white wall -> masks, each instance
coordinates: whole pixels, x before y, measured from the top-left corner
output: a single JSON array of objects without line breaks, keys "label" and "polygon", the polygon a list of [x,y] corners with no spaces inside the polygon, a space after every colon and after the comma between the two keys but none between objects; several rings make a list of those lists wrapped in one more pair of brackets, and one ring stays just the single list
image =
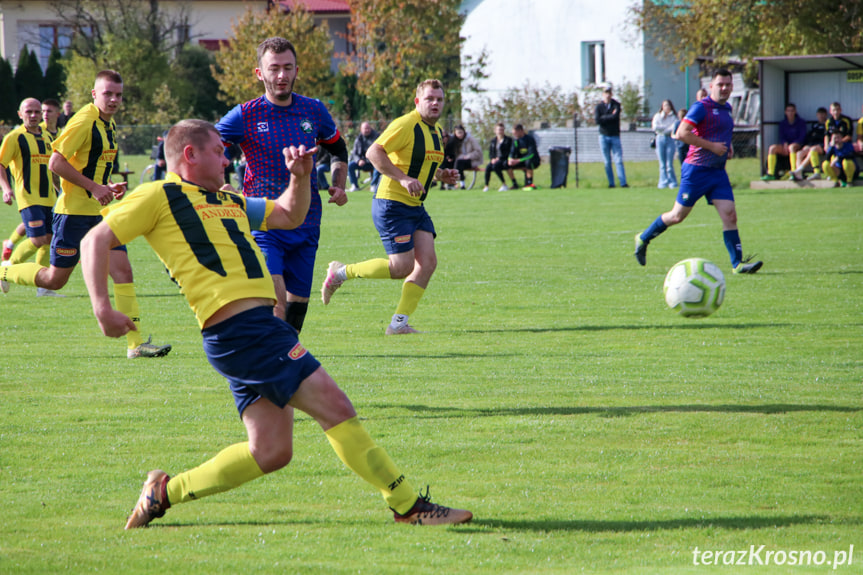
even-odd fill
[{"label": "white wall", "polygon": [[[616,86],[625,79],[640,83],[644,80],[644,61],[640,45],[633,45],[627,41],[637,35],[625,27],[626,10],[633,0],[593,0],[589,1],[559,0],[475,0],[463,3],[463,9],[469,10],[462,32],[466,39],[461,55],[478,56],[484,46],[490,54],[490,62],[486,72],[491,76],[482,84],[488,91],[485,95],[494,99],[495,95],[511,87],[523,86],[527,79],[534,85],[557,85],[568,91],[581,88],[581,43],[587,41],[605,41],[607,80]],[[469,107],[467,93],[464,97]]]}]

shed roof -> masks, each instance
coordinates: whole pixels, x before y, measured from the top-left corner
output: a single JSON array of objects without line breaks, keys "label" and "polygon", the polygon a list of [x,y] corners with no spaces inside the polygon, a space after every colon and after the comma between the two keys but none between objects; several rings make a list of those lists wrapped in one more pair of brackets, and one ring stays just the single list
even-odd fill
[{"label": "shed roof", "polygon": [[281,0],[277,3],[289,10],[295,7],[296,3],[304,4],[307,11],[315,14],[334,13],[349,13],[350,9],[346,0]]},{"label": "shed roof", "polygon": [[863,53],[853,53],[851,54],[836,54],[792,56],[759,57],[754,60],[769,64],[784,71],[797,72],[858,69],[863,69]]}]

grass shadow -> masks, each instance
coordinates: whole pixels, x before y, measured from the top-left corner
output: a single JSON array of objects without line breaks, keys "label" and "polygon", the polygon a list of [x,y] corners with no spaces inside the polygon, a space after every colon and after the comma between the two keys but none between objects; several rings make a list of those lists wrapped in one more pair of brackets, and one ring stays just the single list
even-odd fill
[{"label": "grass shadow", "polygon": [[398,405],[369,404],[368,408],[381,409],[397,409],[406,410],[426,418],[458,418],[523,416],[528,415],[547,416],[598,415],[604,417],[629,417],[642,414],[657,413],[735,413],[768,415],[805,412],[819,412],[852,413],[863,412],[863,406],[841,406],[821,404],[808,405],[798,404],[772,404],[750,405],[720,404],[715,405],[697,404],[615,407],[611,406],[592,406],[524,407],[500,409],[496,408],[478,408],[436,407],[416,404]]},{"label": "grass shadow", "polygon": [[[630,521],[626,520],[557,520],[553,519],[543,520],[510,520],[476,519],[470,524],[496,529],[509,529],[517,531],[576,531],[592,533],[613,532],[635,532],[714,528],[741,530],[782,528],[798,525],[823,524],[836,522],[833,517],[822,515],[793,516],[742,516],[699,518],[678,518],[680,519]],[[850,523],[861,524],[860,518],[851,518]]]}]

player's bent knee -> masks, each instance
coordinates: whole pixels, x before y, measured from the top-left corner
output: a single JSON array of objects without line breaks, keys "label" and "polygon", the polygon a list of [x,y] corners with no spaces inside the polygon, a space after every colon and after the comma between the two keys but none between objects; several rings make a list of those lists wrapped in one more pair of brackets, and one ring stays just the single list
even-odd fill
[{"label": "player's bent knee", "polygon": [[390,267],[390,274],[392,279],[403,279],[412,273],[414,266],[414,261],[412,260],[408,261],[390,260],[389,269]]},{"label": "player's bent knee", "polygon": [[293,448],[285,437],[284,440],[278,443],[271,441],[261,444],[251,445],[250,450],[257,464],[264,473],[271,473],[283,468],[291,462],[293,454]]}]

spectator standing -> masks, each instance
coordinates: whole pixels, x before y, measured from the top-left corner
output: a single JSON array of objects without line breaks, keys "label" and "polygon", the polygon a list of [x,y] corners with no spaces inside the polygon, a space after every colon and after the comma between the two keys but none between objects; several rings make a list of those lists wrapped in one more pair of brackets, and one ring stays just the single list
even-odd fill
[{"label": "spectator standing", "polygon": [[453,140],[454,144],[454,167],[459,173],[459,177],[458,188],[465,189],[465,170],[473,169],[479,167],[483,158],[483,154],[480,146],[476,140],[470,135],[466,131],[462,125],[459,125],[454,128]]},{"label": "spectator standing", "polygon": [[357,191],[361,188],[358,177],[358,170],[372,173],[371,188],[376,190],[380,175],[371,163],[366,157],[369,148],[374,142],[379,137],[368,122],[361,122],[360,132],[354,142],[350,157],[348,164],[348,176],[351,186],[347,191],[352,192]]},{"label": "spectator standing", "polygon": [[[505,127],[502,122],[498,122],[494,127],[495,136],[489,141],[489,162],[486,167],[485,174],[485,186],[483,191],[488,191],[492,172],[496,173],[503,184],[498,191],[508,191],[504,177],[503,172],[507,165],[507,161],[511,152],[513,140],[505,132]],[[513,188],[517,187],[512,169],[507,169]]]},{"label": "spectator standing", "polygon": [[667,99],[662,102],[660,110],[655,114],[652,120],[652,128],[655,134],[656,151],[659,162],[659,179],[658,188],[677,188],[677,181],[674,169],[674,158],[676,147],[675,142],[672,136],[675,125],[679,124],[673,103]]},{"label": "spectator standing", "polygon": [[[540,158],[535,140],[531,135],[526,133],[522,124],[516,124],[513,128],[513,144],[508,165],[510,170],[520,169],[525,171],[525,184],[524,189],[535,189],[533,182],[533,170],[540,165]],[[514,187],[518,187],[514,179],[513,177]]]},{"label": "spectator standing", "polygon": [[73,104],[71,100],[65,100],[62,107],[62,113],[58,117],[57,124],[58,128],[64,128],[68,121],[74,114]]},{"label": "spectator standing", "polygon": [[612,169],[612,158],[615,165],[619,182],[621,188],[628,188],[622,155],[622,149],[620,137],[620,123],[621,107],[620,103],[612,98],[612,88],[608,86],[603,89],[602,100],[595,108],[595,121],[599,128],[599,142],[604,161],[605,170],[609,188],[615,188],[614,173]]},{"label": "spectator standing", "polygon": [[767,181],[776,180],[776,170],[779,156],[788,156],[792,173],[797,169],[797,154],[805,145],[807,133],[807,125],[804,119],[797,114],[796,104],[788,103],[785,108],[785,117],[779,122],[779,135],[780,143],[771,145],[768,150],[767,172],[761,179]]},{"label": "spectator standing", "polygon": [[688,153],[689,145],[678,137],[677,133],[680,125],[687,113],[687,109],[681,109],[677,111],[677,119],[672,128],[671,136],[676,144],[677,155],[682,167]]},{"label": "spectator standing", "polygon": [[166,171],[165,146],[164,141],[167,131],[165,131],[162,135],[157,138],[158,142],[156,149],[154,161],[153,181],[161,180],[165,178]]}]

